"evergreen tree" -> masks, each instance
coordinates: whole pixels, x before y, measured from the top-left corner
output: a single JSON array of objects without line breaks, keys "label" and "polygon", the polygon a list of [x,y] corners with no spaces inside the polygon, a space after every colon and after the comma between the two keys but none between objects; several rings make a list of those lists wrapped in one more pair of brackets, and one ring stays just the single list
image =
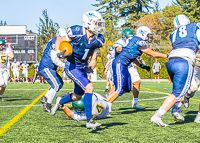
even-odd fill
[{"label": "evergreen tree", "polygon": [[154,3],[153,13],[154,12],[155,13],[156,12],[160,12],[161,10],[158,0]]},{"label": "evergreen tree", "polygon": [[40,18],[39,19],[39,25],[37,25],[38,29],[39,36],[38,45],[39,46],[38,49],[39,49],[38,51],[39,58],[40,60],[43,54],[44,49],[48,41],[56,35],[57,30],[59,27],[58,23],[54,23],[52,19],[50,19],[47,13],[47,10],[43,10],[42,12],[42,16],[44,17]]},{"label": "evergreen tree", "polygon": [[188,16],[192,23],[193,22],[200,22],[200,0],[176,0],[178,6],[179,5],[182,9],[182,14],[184,14]]}]

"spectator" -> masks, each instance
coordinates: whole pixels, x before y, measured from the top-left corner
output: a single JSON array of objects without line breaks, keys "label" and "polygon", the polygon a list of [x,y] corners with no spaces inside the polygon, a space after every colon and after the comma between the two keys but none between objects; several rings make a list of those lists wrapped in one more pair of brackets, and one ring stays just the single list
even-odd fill
[{"label": "spectator", "polygon": [[161,81],[158,79],[160,79],[159,75],[161,67],[160,62],[159,64],[158,59],[156,59],[154,64],[153,64],[152,68],[154,75],[155,81],[153,82],[156,82],[156,75],[159,83]]},{"label": "spectator", "polygon": [[40,78],[40,83],[43,83],[42,76],[38,73],[36,72],[38,72],[39,62],[37,60],[36,63],[34,65],[35,74],[33,80],[32,84],[33,83],[34,85],[36,78],[40,77],[38,78]]}]

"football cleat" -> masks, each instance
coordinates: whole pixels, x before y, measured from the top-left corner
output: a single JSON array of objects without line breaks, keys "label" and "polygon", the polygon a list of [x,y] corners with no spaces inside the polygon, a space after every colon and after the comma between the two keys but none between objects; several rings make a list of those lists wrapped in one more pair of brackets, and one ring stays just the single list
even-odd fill
[{"label": "football cleat", "polygon": [[42,104],[45,104],[47,102],[47,98],[44,96],[39,99]]},{"label": "football cleat", "polygon": [[188,108],[189,106],[189,98],[185,97],[184,98],[184,102],[183,103],[185,108]]},{"label": "football cleat", "polygon": [[90,121],[86,123],[86,127],[87,129],[91,129],[95,130],[96,128],[101,126],[101,124],[96,122],[92,119],[90,119]]},{"label": "football cleat", "polygon": [[51,110],[51,114],[54,115],[55,115],[58,109],[64,105],[60,104],[60,102],[62,98],[59,96],[56,98],[56,104],[55,105]]},{"label": "football cleat", "polygon": [[45,103],[44,106],[44,110],[48,112],[51,112],[52,105],[48,103]]},{"label": "football cleat", "polygon": [[156,113],[152,116],[150,121],[161,127],[166,127],[170,125],[163,123],[162,118],[161,120],[162,117],[158,112],[157,110]]},{"label": "football cleat", "polygon": [[181,122],[185,121],[185,118],[179,113],[178,112],[174,112],[173,114],[172,112],[172,115],[177,122]]},{"label": "football cleat", "polygon": [[105,92],[109,92],[109,89],[105,89],[104,93]]},{"label": "football cleat", "polygon": [[140,105],[137,101],[137,103],[132,102],[132,108],[134,109],[138,109],[142,110],[146,108],[145,107]]},{"label": "football cleat", "polygon": [[1,98],[0,97],[0,102],[4,102],[5,101]]},{"label": "football cleat", "polygon": [[196,123],[200,123],[200,114],[197,114],[197,115],[194,122]]}]

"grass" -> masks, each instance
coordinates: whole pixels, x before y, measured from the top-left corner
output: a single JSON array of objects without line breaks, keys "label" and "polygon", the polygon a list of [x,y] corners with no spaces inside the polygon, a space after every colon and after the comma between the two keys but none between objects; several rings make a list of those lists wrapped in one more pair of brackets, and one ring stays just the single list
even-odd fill
[{"label": "grass", "polygon": [[[194,100],[190,100],[190,107],[187,109],[183,107],[182,108],[184,112],[185,122],[179,123],[175,122],[169,111],[163,118],[164,123],[170,124],[170,126],[163,128],[155,126],[150,122],[150,118],[161,105],[164,99],[157,100],[139,101],[145,105],[146,109],[142,111],[136,110],[131,108],[131,102],[114,102],[112,108],[111,117],[97,121],[103,125],[96,130],[89,130],[85,128],[86,121],[73,121],[64,114],[60,109],[54,117],[50,113],[44,112],[42,106],[34,106],[13,125],[0,137],[0,142],[2,143],[6,142],[13,143],[25,143],[30,142],[43,143],[50,142],[54,143],[71,142],[124,142],[140,142],[138,143],[161,142],[200,142],[199,136],[200,124],[194,123],[194,122],[198,109],[199,102]],[[3,97],[6,102],[0,102],[0,106],[21,105],[29,105],[50,86],[47,84],[14,84],[10,83]],[[168,93],[171,93],[172,84],[165,82],[158,83],[148,82],[142,82],[140,96],[139,94],[139,99],[147,99],[167,96],[159,93],[151,93],[157,91]],[[0,107],[0,129],[26,107]],[[97,93],[104,95],[105,93],[98,90],[104,90],[105,86],[105,83],[94,83],[94,86]],[[117,101],[132,100],[132,93],[127,93],[117,99]],[[63,89],[73,89],[73,83],[65,83]],[[67,90],[60,90],[57,94],[57,96],[67,92]],[[199,100],[200,99],[199,92],[192,98]],[[41,103],[37,101],[36,105],[41,105]],[[36,89],[34,90],[22,90],[24,89]],[[36,90],[38,89],[45,89],[43,90]],[[12,90],[17,89],[19,90]],[[149,92],[142,92],[147,91]]]}]

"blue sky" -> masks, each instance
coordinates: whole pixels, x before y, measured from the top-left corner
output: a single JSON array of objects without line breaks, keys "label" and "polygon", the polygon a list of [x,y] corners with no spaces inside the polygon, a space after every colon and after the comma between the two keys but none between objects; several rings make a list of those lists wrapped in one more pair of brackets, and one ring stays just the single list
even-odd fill
[{"label": "blue sky", "polygon": [[[31,31],[37,32],[37,30],[36,23],[38,26],[39,22],[39,17],[42,17],[42,10],[47,9],[48,14],[51,19],[55,22],[59,23],[60,27],[64,27],[67,23],[70,26],[78,24],[79,25],[81,25],[82,15],[86,12],[90,10],[94,10],[98,9],[90,4],[96,4],[96,0],[4,0],[2,4],[1,9],[0,20],[6,21],[8,25],[26,25],[28,30],[33,30]],[[171,5],[172,1],[173,0],[158,0],[161,7],[162,8],[163,8],[167,5]]]}]

